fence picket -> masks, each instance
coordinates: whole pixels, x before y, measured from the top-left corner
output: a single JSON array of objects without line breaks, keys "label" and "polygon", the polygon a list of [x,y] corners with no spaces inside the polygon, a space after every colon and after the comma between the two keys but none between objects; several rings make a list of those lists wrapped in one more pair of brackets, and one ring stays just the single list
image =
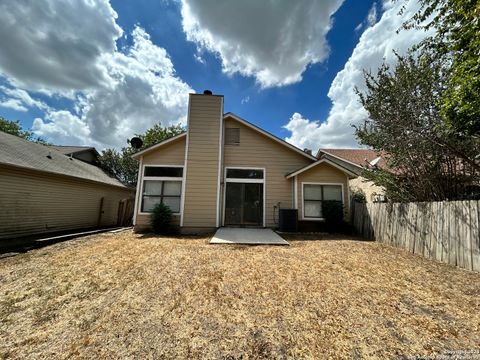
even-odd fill
[{"label": "fence picket", "polygon": [[463,248],[463,267],[466,269],[472,270],[472,259],[471,236],[471,231],[472,215],[470,212],[470,201],[464,201],[461,203],[462,207],[462,211],[464,219],[463,234],[462,238]]},{"label": "fence picket", "polygon": [[472,259],[472,270],[480,272],[480,201],[473,201],[470,203],[471,223],[471,247],[472,251],[471,255]]},{"label": "fence picket", "polygon": [[356,232],[365,238],[388,244],[397,247],[407,249],[412,252],[428,258],[452,264],[469,270],[480,271],[480,201],[453,201],[448,202],[393,204],[382,203],[374,204],[367,204],[353,203],[352,224]]}]

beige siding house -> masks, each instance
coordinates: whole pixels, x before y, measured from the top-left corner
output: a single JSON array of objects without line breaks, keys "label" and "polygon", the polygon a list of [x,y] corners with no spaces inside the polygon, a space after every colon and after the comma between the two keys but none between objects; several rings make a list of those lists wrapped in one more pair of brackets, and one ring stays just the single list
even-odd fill
[{"label": "beige siding house", "polygon": [[[118,181],[110,177],[100,169],[90,163],[90,155],[85,161],[72,156],[71,150],[67,155],[56,148],[26,141],[15,136],[0,132],[0,248],[9,239],[41,234],[117,225],[117,218],[121,201],[134,196],[134,191],[126,187]],[[80,156],[84,156],[89,152],[79,149]]]},{"label": "beige siding house", "polygon": [[187,132],[139,152],[132,157],[139,160],[139,174],[135,206],[134,224],[137,231],[147,230],[151,210],[156,203],[162,202],[170,207],[174,214],[174,222],[185,233],[211,231],[222,226],[277,227],[279,209],[298,209],[299,222],[322,222],[321,205],[323,200],[335,200],[342,201],[347,214],[350,206],[348,180],[357,176],[354,172],[333,159],[320,159],[286,142],[232,113],[224,113],[223,96],[206,94],[190,94],[187,127]]},{"label": "beige siding house", "polygon": [[370,149],[320,149],[317,154],[317,158],[324,158],[334,160],[342,164],[342,165],[358,175],[358,177],[349,180],[349,186],[351,192],[359,191],[363,193],[367,202],[369,203],[385,201],[385,189],[364,178],[362,175],[362,171],[366,169],[379,168],[386,168],[387,166],[385,153],[378,153]]}]

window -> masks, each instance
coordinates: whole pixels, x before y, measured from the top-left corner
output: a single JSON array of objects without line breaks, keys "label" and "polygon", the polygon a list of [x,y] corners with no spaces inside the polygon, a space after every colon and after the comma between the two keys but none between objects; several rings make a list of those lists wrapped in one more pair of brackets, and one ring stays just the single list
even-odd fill
[{"label": "window", "polygon": [[182,177],[183,175],[183,168],[181,167],[165,167],[149,166],[145,166],[144,171],[144,176],[147,177]]},{"label": "window", "polygon": [[183,169],[182,167],[167,167],[145,166],[144,171],[144,179],[142,185],[142,197],[141,212],[147,213],[152,211],[153,207],[158,203],[162,203],[170,207],[171,211],[174,213],[180,213]]},{"label": "window", "polygon": [[331,200],[336,201],[342,201],[342,187],[339,185],[330,185],[308,184],[303,184],[303,202],[304,200],[303,217],[305,218],[320,219],[323,217],[322,210],[322,202]]},{"label": "window", "polygon": [[150,180],[145,180],[143,184],[142,205],[142,212],[151,212],[154,206],[159,203],[162,203],[170,207],[171,211],[174,213],[180,213],[181,189],[182,185],[181,181],[172,181]]},{"label": "window", "polygon": [[263,179],[264,177],[263,170],[253,169],[237,169],[229,168],[231,169],[227,169],[227,173],[226,174],[227,178],[248,179]]},{"label": "window", "polygon": [[225,128],[225,145],[239,145],[240,143],[240,128]]}]

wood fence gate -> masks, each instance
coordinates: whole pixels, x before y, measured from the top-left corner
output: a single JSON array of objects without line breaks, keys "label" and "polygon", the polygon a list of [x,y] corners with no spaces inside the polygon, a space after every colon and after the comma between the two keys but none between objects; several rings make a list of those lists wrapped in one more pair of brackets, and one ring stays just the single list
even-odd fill
[{"label": "wood fence gate", "polygon": [[117,226],[132,226],[133,222],[134,204],[134,199],[132,198],[126,198],[128,199],[124,199],[120,200],[118,209],[117,222]]}]

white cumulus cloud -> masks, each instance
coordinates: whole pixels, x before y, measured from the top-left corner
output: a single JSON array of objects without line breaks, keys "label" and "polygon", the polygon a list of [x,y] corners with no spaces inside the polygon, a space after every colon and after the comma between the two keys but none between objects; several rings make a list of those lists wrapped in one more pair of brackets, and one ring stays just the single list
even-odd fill
[{"label": "white cumulus cloud", "polygon": [[328,96],[333,103],[327,119],[323,121],[308,119],[297,113],[293,114],[285,128],[292,132],[286,140],[300,147],[316,149],[320,147],[359,147],[355,138],[353,125],[360,125],[367,115],[354,91],[355,86],[361,90],[365,88],[363,70],[375,72],[384,60],[391,65],[395,62],[394,50],[403,53],[413,45],[422,40],[427,34],[422,30],[413,30],[396,32],[405,20],[413,15],[419,7],[415,1],[409,1],[403,15],[399,17],[398,12],[405,3],[400,1],[386,1],[383,5],[383,15],[379,21],[365,30],[344,67],[335,77],[329,89]]},{"label": "white cumulus cloud", "polygon": [[[130,33],[131,45],[121,50],[117,49],[116,42],[124,32],[116,23],[117,14],[112,8],[108,0],[26,0],[18,1],[0,2],[0,74],[6,80],[7,86],[0,87],[0,106],[13,108],[19,111],[25,111],[29,108],[36,107],[44,111],[44,115],[34,120],[32,128],[35,133],[54,143],[120,147],[126,145],[126,140],[135,133],[143,132],[154,124],[170,125],[185,122],[187,110],[188,93],[194,90],[178,77],[166,50],[154,44],[144,29],[137,27]],[[34,92],[41,92],[56,98],[67,98],[74,103],[72,109],[54,109],[35,99]]]},{"label": "white cumulus cloud", "polygon": [[42,110],[49,110],[49,107],[43,102],[39,100],[32,98],[28,92],[22,89],[18,88],[13,88],[5,86],[0,86],[0,106],[13,109],[19,111],[28,111],[28,108],[35,107]]},{"label": "white cumulus cloud", "polygon": [[[187,109],[188,93],[193,91],[190,87],[175,75],[174,67],[165,50],[153,44],[148,35],[143,29],[136,27],[132,33],[133,45],[126,53],[115,52],[106,62],[107,66],[107,72],[112,80],[110,85],[101,87],[84,92],[79,98],[77,105],[78,114],[71,114],[70,118],[48,115],[45,122],[40,119],[36,119],[33,130],[37,133],[47,138],[66,142],[65,129],[62,124],[69,120],[72,130],[70,142],[74,142],[76,137],[78,142],[94,141],[98,143],[110,146],[126,146],[126,140],[135,133],[142,132],[156,123],[170,125],[185,121]],[[73,131],[79,128],[88,129],[88,131]]]},{"label": "white cumulus cloud", "polygon": [[0,1],[0,69],[0,73],[18,85],[29,89],[62,92],[89,88],[109,79],[101,60],[104,54],[113,52],[116,48],[115,41],[123,32],[115,21],[117,15],[110,5],[108,0],[24,0],[20,1]]},{"label": "white cumulus cloud", "polygon": [[282,86],[298,82],[302,79],[302,74],[309,64],[321,63],[328,57],[329,49],[326,36],[332,25],[332,17],[344,0],[329,0],[321,1],[299,0],[258,1],[250,0],[243,1],[233,0],[182,0],[182,8],[183,28],[188,40],[195,42],[200,50],[213,52],[221,59],[224,72],[228,74],[240,73],[245,76],[253,76],[262,87]]},{"label": "white cumulus cloud", "polygon": [[32,129],[35,133],[37,135],[45,139],[54,140],[56,144],[71,144],[97,146],[102,145],[90,138],[91,132],[85,122],[77,116],[66,110],[61,110],[57,111],[49,111],[46,116],[48,123],[39,118],[34,119]]}]

